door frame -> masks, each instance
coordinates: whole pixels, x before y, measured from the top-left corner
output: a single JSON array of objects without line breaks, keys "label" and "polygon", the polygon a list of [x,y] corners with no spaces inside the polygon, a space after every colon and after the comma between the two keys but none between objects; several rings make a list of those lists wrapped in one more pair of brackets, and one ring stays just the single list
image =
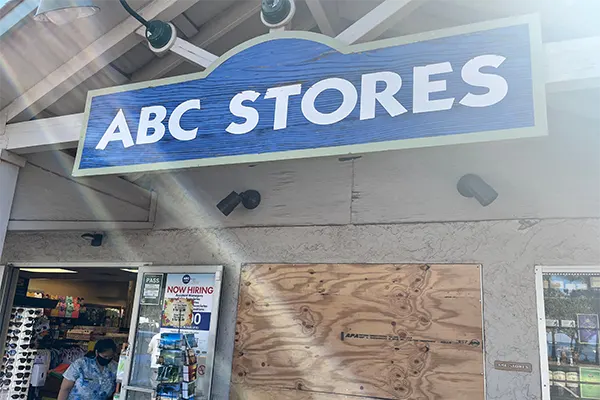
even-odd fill
[{"label": "door frame", "polygon": [[17,285],[19,273],[19,269],[9,263],[5,265],[0,265],[0,310],[2,311],[0,314],[0,354],[4,354],[5,348],[5,344],[8,332],[8,328],[10,317],[10,311],[12,307]]},{"label": "door frame", "polygon": [[122,399],[127,399],[128,392],[149,393],[153,393],[154,389],[141,388],[128,385],[134,356],[135,343],[137,332],[137,322],[139,317],[141,292],[143,283],[143,275],[147,273],[160,273],[167,274],[171,273],[206,274],[215,274],[215,282],[213,296],[213,306],[211,312],[211,319],[209,331],[208,347],[209,351],[207,355],[206,366],[206,374],[209,378],[208,391],[208,400],[212,398],[212,390],[214,367],[217,329],[220,304],[221,289],[223,278],[223,265],[177,265],[157,266],[153,265],[151,266],[144,266],[139,268],[134,299],[134,304],[131,316],[131,322],[128,341],[128,357],[126,362],[120,395]]},{"label": "door frame", "polygon": [[[144,267],[152,265],[152,263],[143,261],[135,262],[104,262],[100,261],[86,262],[42,262],[16,261],[14,262],[9,262],[4,265],[0,265],[0,309],[4,311],[0,313],[0,352],[4,355],[4,344],[8,335],[8,325],[17,287],[17,282],[19,278],[19,272],[21,268],[100,268],[104,267],[109,268],[137,268],[138,270]],[[140,280],[136,277],[136,283]]]},{"label": "door frame", "polygon": [[37,262],[20,261],[16,262],[9,262],[0,266],[0,354],[4,354],[4,349],[8,331],[8,322],[10,318],[10,312],[4,311],[11,309],[13,304],[20,270],[22,268],[97,268],[101,267],[112,268],[140,268],[145,266],[152,265],[152,263],[146,262]]}]

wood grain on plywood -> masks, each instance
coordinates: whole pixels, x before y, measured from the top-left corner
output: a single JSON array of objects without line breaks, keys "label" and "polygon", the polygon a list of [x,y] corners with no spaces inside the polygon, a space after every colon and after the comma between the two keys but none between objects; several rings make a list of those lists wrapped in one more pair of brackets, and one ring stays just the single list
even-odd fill
[{"label": "wood grain on plywood", "polygon": [[[483,373],[481,296],[479,267],[471,265],[264,265],[246,265],[243,270],[238,309],[232,382],[232,399],[258,399],[269,398],[257,394],[257,388],[273,390],[288,389],[323,393],[393,399],[483,399]],[[304,398],[284,395],[280,398]]]},{"label": "wood grain on plywood", "polygon": [[370,397],[359,397],[336,394],[315,392],[313,391],[305,391],[293,389],[289,389],[266,387],[243,385],[238,385],[233,388],[230,397],[231,400],[253,400],[257,399],[264,400],[360,400]]}]

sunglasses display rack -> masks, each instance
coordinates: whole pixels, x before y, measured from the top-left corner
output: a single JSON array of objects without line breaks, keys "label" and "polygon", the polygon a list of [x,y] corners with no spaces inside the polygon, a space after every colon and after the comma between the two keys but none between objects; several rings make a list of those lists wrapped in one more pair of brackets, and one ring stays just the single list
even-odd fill
[{"label": "sunglasses display rack", "polygon": [[44,309],[38,308],[14,307],[11,313],[11,317],[9,322],[8,337],[5,347],[5,351],[0,368],[0,400],[19,400],[28,398],[29,384],[36,355],[36,351],[32,347],[33,345],[32,340],[35,334],[34,330],[36,319],[42,315]]}]

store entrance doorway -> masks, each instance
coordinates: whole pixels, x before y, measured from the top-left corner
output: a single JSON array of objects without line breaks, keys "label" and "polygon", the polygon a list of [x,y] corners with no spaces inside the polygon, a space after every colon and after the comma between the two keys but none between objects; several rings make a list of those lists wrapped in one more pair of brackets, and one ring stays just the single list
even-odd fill
[{"label": "store entrance doorway", "polygon": [[42,399],[57,399],[64,376],[70,381],[69,368],[92,351],[98,340],[109,339],[116,343],[117,351],[114,358],[115,399],[151,399],[192,398],[206,400],[210,397],[222,274],[222,266],[173,266],[151,267],[139,264],[22,264],[3,267],[2,299],[7,305],[2,307],[3,325],[1,343],[7,343],[1,367],[0,400],[14,398],[35,400]]},{"label": "store entrance doorway", "polygon": [[117,349],[115,361],[119,359],[120,354],[129,337],[129,330],[134,304],[135,286],[139,264],[51,264],[20,264],[3,266],[2,311],[3,327],[2,331],[3,357],[1,367],[0,398],[12,398],[16,395],[23,399],[57,398],[65,372],[73,362],[92,350],[98,340],[109,339],[115,342]]}]

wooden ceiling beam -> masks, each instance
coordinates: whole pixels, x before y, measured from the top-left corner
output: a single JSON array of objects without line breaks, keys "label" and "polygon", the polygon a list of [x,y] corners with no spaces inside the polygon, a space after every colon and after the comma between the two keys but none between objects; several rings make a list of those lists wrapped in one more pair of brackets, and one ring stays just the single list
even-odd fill
[{"label": "wooden ceiling beam", "polygon": [[185,14],[181,14],[175,18],[171,21],[182,34],[187,38],[193,37],[195,35],[200,31],[197,28],[188,18]]},{"label": "wooden ceiling beam", "polygon": [[367,42],[375,39],[381,35],[395,23],[408,15],[423,4],[424,0],[386,0],[380,4],[341,33],[336,38],[340,41],[346,44],[350,44],[358,42]]},{"label": "wooden ceiling beam", "polygon": [[322,34],[333,37],[335,36],[335,32],[330,19],[332,17],[328,17],[321,1],[322,0],[306,0],[306,3],[320,30]]},{"label": "wooden ceiling beam", "polygon": [[[140,23],[132,17],[128,17],[108,32],[93,42],[73,57],[5,107],[8,122],[23,113],[30,117],[35,115],[52,104],[75,87],[105,67],[111,62],[135,46],[141,40],[138,35],[133,34],[138,30],[144,31],[144,27],[140,27]],[[154,0],[139,11],[140,15],[149,20],[155,19],[170,20],[183,12],[196,3],[199,0]]]}]

